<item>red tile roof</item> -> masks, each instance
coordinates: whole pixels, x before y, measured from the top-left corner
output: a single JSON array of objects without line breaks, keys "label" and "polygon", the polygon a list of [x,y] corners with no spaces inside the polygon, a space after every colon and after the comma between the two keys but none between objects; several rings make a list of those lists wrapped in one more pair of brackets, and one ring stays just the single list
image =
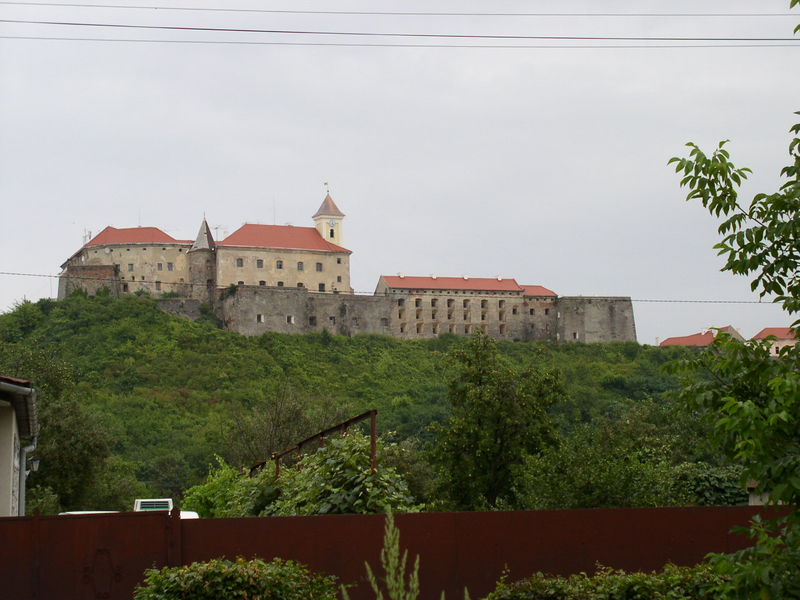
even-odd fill
[{"label": "red tile roof", "polygon": [[789,327],[767,327],[755,335],[752,339],[757,340],[764,339],[769,336],[774,336],[779,339],[795,339],[796,335],[793,329]]},{"label": "red tile roof", "polygon": [[731,326],[724,326],[717,328],[711,328],[700,333],[694,334],[689,336],[675,337],[668,338],[661,342],[660,346],[692,346],[703,347],[707,346],[717,337],[719,333],[728,333],[733,339],[744,340],[737,330]]},{"label": "red tile roof", "polygon": [[164,244],[191,243],[191,240],[178,240],[170,236],[161,230],[155,227],[117,228],[108,226],[84,246],[92,246],[118,244]]},{"label": "red tile roof", "polygon": [[382,278],[390,288],[430,289],[435,290],[461,290],[484,291],[523,291],[522,287],[512,278],[499,279],[495,278],[439,277],[395,276],[384,276]]},{"label": "red tile roof", "polygon": [[661,347],[674,346],[683,346],[706,347],[715,339],[715,335],[711,330],[704,333],[697,333],[692,335],[686,336],[671,337],[664,340],[659,344]]},{"label": "red tile roof", "polygon": [[301,227],[251,224],[245,224],[222,241],[217,242],[217,246],[230,246],[254,248],[277,248],[334,252],[350,252],[350,250],[326,241],[314,227]]},{"label": "red tile roof", "polygon": [[524,296],[551,296],[555,297],[557,294],[551,290],[539,285],[524,285]]}]

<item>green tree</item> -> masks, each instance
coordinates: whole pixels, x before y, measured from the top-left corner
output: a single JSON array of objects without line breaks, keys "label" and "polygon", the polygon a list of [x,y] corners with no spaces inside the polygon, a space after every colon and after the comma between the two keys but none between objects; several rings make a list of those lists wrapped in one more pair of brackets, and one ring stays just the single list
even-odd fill
[{"label": "green tree", "polygon": [[[391,512],[413,512],[418,510],[403,478],[393,467],[381,464],[376,474],[371,472],[370,439],[359,432],[352,432],[345,436],[333,438],[314,452],[300,459],[294,467],[285,467],[276,478],[271,463],[254,478],[234,469],[218,459],[219,466],[212,469],[205,482],[188,490],[183,503],[184,508],[195,510],[203,517],[264,516],[283,516],[333,514],[355,514]],[[384,443],[379,441],[379,457],[384,453]],[[398,448],[390,448],[389,452],[396,453]]]},{"label": "green tree", "polygon": [[436,435],[430,454],[432,463],[438,467],[441,481],[440,492],[447,507],[459,510],[476,510],[516,505],[515,477],[526,456],[537,453],[554,442],[554,428],[547,411],[556,402],[564,399],[563,386],[557,372],[531,366],[524,370],[517,370],[501,359],[494,341],[482,331],[472,336],[466,346],[452,351],[451,356],[459,366],[458,374],[449,385],[448,398],[452,406],[452,416],[449,421],[434,428]]},{"label": "green tree", "polygon": [[[769,354],[769,342],[738,342],[723,334],[698,359],[683,361],[675,368],[683,377],[685,386],[680,394],[689,406],[707,416],[713,424],[713,436],[731,459],[744,465],[744,477],[758,481],[760,491],[769,494],[770,500],[797,506],[800,500],[800,346],[783,348],[777,356]],[[794,136],[788,147],[792,162],[780,172],[785,180],[776,193],[756,195],[748,205],[739,201],[738,188],[751,170],[734,166],[723,141],[709,157],[693,143],[688,157],[670,159],[682,176],[681,185],[689,188],[688,200],[699,200],[713,215],[724,217],[718,230],[723,239],[715,247],[727,259],[723,270],[752,277],[752,289],[782,305],[793,316],[800,312],[800,123],[790,129]],[[756,545],[733,555],[716,557],[717,567],[731,575],[731,582],[719,587],[722,598],[795,598],[800,596],[800,573],[794,560],[800,553],[800,521],[795,507],[787,518],[750,527]],[[791,0],[793,8],[800,0]],[[800,327],[800,318],[792,326]]]}]

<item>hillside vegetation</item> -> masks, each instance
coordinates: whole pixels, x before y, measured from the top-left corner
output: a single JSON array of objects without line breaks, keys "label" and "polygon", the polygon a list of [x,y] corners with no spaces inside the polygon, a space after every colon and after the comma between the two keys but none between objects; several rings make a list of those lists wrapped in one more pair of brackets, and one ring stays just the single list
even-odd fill
[{"label": "hillside vegetation", "polygon": [[[62,301],[25,302],[0,317],[0,373],[31,379],[42,392],[42,470],[32,476],[32,483],[57,488],[60,505],[67,508],[125,506],[130,495],[146,493],[179,497],[185,489],[202,481],[216,454],[233,466],[252,464],[333,423],[372,408],[378,409],[380,432],[395,432],[394,440],[421,447],[432,439],[430,425],[444,421],[451,414],[446,391],[455,370],[447,352],[466,343],[465,338],[447,335],[431,340],[406,341],[384,336],[341,337],[328,334],[244,336],[162,313],[155,300],[145,296],[91,297],[76,294]],[[662,365],[690,351],[679,348],[654,348],[633,343],[569,344],[499,342],[497,347],[503,360],[515,368],[542,367],[561,372],[568,397],[551,407],[550,412],[567,440],[574,432],[591,437],[583,424],[603,423],[606,428],[625,421],[631,412],[677,386],[674,379],[660,370]],[[91,449],[67,460],[62,455],[71,442],[77,447],[90,442]],[[53,478],[66,480],[53,486]],[[109,506],[85,506],[102,502]]]}]

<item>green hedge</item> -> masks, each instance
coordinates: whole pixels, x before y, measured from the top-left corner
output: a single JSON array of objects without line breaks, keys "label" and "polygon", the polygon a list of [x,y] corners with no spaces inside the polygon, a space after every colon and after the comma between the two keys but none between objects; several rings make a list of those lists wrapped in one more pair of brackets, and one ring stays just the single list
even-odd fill
[{"label": "green hedge", "polygon": [[178,567],[166,567],[159,569],[150,569],[145,572],[145,585],[136,588],[134,600],[219,600],[223,599],[272,600],[336,600],[338,588],[335,577],[318,575],[311,572],[302,564],[277,558],[268,563],[260,559],[246,560],[238,557],[235,562],[219,559]]},{"label": "green hedge", "polygon": [[723,578],[714,572],[708,564],[703,564],[693,567],[665,566],[662,572],[642,573],[631,573],[600,567],[596,575],[590,576],[583,573],[567,577],[549,576],[538,573],[526,579],[513,583],[500,582],[496,590],[487,596],[485,600],[712,600],[718,597],[714,591],[715,586],[723,582]]}]

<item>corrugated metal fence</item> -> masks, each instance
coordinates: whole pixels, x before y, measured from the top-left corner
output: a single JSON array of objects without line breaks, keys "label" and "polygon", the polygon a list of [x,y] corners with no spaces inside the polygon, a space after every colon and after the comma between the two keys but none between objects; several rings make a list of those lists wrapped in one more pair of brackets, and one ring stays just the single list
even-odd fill
[{"label": "corrugated metal fence", "polygon": [[[0,519],[0,597],[11,600],[44,599],[130,599],[146,567],[187,564],[216,557],[282,557],[302,561],[317,571],[337,575],[343,582],[358,584],[351,594],[354,600],[370,598],[364,578],[364,560],[376,567],[385,523],[380,515],[180,520],[175,513],[133,513]],[[402,543],[412,556],[420,554],[423,599],[438,599],[443,589],[451,600],[460,599],[466,586],[475,599],[489,592],[505,569],[513,580],[537,571],[564,574],[593,570],[596,563],[628,570],[653,570],[670,561],[679,564],[696,564],[709,552],[731,551],[746,546],[745,538],[728,532],[733,525],[743,525],[760,510],[754,507],[690,507],[682,508],[410,514],[396,516]]]}]

